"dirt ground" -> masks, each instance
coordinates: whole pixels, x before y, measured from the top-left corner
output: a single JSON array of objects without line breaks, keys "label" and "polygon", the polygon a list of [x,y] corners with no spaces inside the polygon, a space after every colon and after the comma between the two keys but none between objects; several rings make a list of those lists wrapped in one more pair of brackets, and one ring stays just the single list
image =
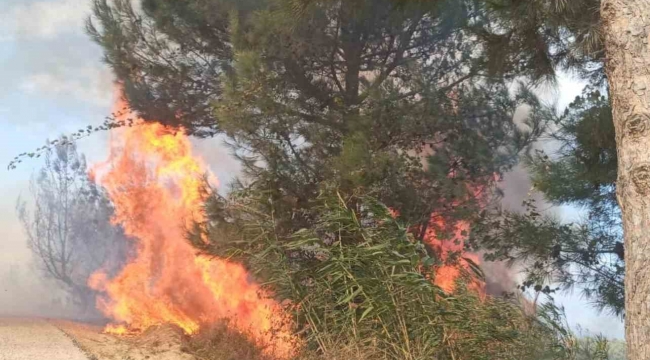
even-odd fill
[{"label": "dirt ground", "polygon": [[36,359],[59,360],[87,360],[87,356],[75,346],[73,342],[60,331],[43,319],[35,318],[29,318],[5,317],[0,319],[0,360],[32,360]]},{"label": "dirt ground", "polygon": [[168,325],[152,328],[137,336],[123,336],[119,337],[102,333],[102,327],[58,320],[49,320],[52,324],[69,336],[73,341],[86,355],[90,360],[196,360],[195,356],[183,352],[183,332],[178,328]]}]

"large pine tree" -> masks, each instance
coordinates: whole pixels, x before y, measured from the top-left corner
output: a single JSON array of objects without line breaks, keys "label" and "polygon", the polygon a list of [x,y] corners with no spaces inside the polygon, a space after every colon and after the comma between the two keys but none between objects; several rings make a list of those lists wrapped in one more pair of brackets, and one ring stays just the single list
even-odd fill
[{"label": "large pine tree", "polygon": [[[280,220],[292,231],[310,223],[309,204],[327,182],[347,193],[358,191],[374,194],[424,234],[433,213],[447,219],[449,228],[435,229],[442,233],[450,231],[455,221],[478,213],[480,190],[492,186],[497,176],[515,165],[519,155],[541,131],[549,115],[529,92],[523,90],[512,98],[503,79],[491,75],[474,35],[464,29],[481,21],[472,2],[438,1],[397,4],[392,1],[325,1],[303,4],[298,1],[143,1],[143,13],[135,12],[127,0],[116,0],[113,5],[101,0],[95,1],[95,21],[88,24],[91,35],[104,47],[107,60],[124,86],[129,103],[144,119],[186,128],[190,134],[202,137],[225,133],[245,167],[250,186],[268,191]],[[523,101],[533,106],[524,131],[513,122],[513,113]]]}]

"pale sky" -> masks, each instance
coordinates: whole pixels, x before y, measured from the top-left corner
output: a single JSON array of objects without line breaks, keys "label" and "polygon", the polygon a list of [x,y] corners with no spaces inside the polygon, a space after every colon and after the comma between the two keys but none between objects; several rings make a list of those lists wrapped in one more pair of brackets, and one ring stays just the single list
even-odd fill
[{"label": "pale sky", "polygon": [[[0,200],[0,288],[9,268],[17,266],[25,272],[29,271],[28,262],[29,253],[15,215],[14,208],[18,195],[26,196],[30,174],[42,165],[36,160],[21,164],[17,170],[7,171],[6,166],[15,155],[42,146],[45,140],[54,138],[63,133],[70,133],[82,127],[100,124],[109,113],[112,100],[112,76],[109,70],[101,61],[101,49],[89,40],[83,30],[84,20],[89,14],[89,0],[0,0],[0,77],[3,85],[0,89],[0,185],[3,195]],[[564,296],[559,299],[565,305],[571,325],[579,324],[594,332],[603,332],[606,336],[623,338],[623,327],[619,320],[597,314],[578,296]],[[238,166],[216,140],[197,141],[197,148],[205,157],[222,182],[233,175]],[[95,135],[79,142],[79,148],[91,160],[98,160],[105,156],[105,135]],[[557,96],[560,107],[566,106],[582,89],[582,85],[566,78],[561,78]],[[7,303],[7,295],[0,290],[0,307]],[[25,287],[24,292],[33,291],[33,298],[39,298],[38,290]],[[561,213],[571,216],[573,210],[566,210]]]}]

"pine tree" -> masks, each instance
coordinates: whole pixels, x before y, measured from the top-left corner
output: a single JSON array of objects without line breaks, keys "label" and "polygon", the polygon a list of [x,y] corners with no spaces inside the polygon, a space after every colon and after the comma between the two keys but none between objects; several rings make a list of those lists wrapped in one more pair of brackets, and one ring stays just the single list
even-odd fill
[{"label": "pine tree", "polygon": [[89,276],[99,268],[111,272],[120,267],[129,250],[128,242],[121,228],[110,223],[113,208],[104,191],[88,176],[85,157],[78,153],[75,144],[60,145],[68,139],[62,138],[55,140],[59,145],[44,154],[45,165],[33,176],[30,188],[32,197],[29,202],[19,198],[17,205],[17,214],[26,236],[28,246],[34,256],[35,261],[45,278],[53,280],[68,293],[80,316],[99,316],[94,307],[96,294],[87,284]]},{"label": "pine tree", "polygon": [[542,216],[534,202],[527,200],[524,214],[501,212],[495,217],[485,217],[486,222],[476,224],[473,235],[479,246],[488,251],[487,259],[515,261],[528,265],[523,287],[550,292],[550,283],[559,283],[563,289],[569,289],[578,284],[583,290],[583,294],[599,308],[622,316],[624,312],[624,253],[620,211],[616,198],[617,157],[614,131],[609,100],[598,90],[588,87],[581,96],[577,97],[554,122],[554,130],[549,134],[559,149],[550,154],[538,151],[527,158],[526,162],[535,189],[543,194],[546,200],[556,205],[569,205],[581,208],[586,215],[586,219],[570,224],[550,216]]},{"label": "pine tree", "polygon": [[[206,136],[225,133],[254,187],[270,192],[279,221],[286,223],[288,231],[310,225],[309,203],[327,183],[334,183],[341,191],[373,193],[423,233],[433,212],[453,222],[476,212],[480,202],[474,195],[515,164],[519,154],[541,132],[550,115],[525,88],[513,99],[501,77],[491,77],[470,33],[462,29],[476,17],[471,2],[437,1],[398,5],[390,1],[314,2],[301,7],[296,1],[143,1],[143,15],[133,10],[127,0],[114,1],[114,6],[102,0],[95,1],[95,16],[100,26],[88,23],[90,34],[105,48],[106,58],[125,88],[130,105],[146,119],[186,128],[191,135]],[[525,102],[532,106],[527,130],[521,130],[512,120],[516,107]]]},{"label": "pine tree", "polygon": [[[650,316],[646,301],[650,291],[650,284],[647,280],[647,270],[650,218],[648,200],[648,159],[650,155],[647,148],[650,104],[647,94],[649,52],[647,44],[647,16],[650,12],[650,5],[643,1],[592,0],[574,1],[553,0],[549,1],[486,1],[487,7],[493,9],[499,26],[493,29],[500,31],[505,28],[505,38],[494,31],[490,34],[500,39],[502,44],[510,44],[508,55],[528,60],[532,67],[540,69],[540,74],[548,74],[558,65],[571,66],[589,70],[589,61],[594,59],[597,67],[602,65],[609,89],[616,143],[618,166],[616,185],[617,200],[621,209],[622,225],[624,230],[626,333],[628,356],[631,360],[650,358],[650,333],[646,324]],[[531,44],[534,48],[525,48],[518,46],[517,38]]]}]

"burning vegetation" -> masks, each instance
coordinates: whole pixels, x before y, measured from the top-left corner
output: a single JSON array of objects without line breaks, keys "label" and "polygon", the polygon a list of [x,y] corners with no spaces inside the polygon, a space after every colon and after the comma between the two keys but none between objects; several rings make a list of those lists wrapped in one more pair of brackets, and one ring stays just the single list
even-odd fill
[{"label": "burning vegetation", "polygon": [[[168,323],[179,326],[188,334],[195,334],[201,327],[229,318],[231,326],[249,334],[262,345],[272,347],[276,354],[287,356],[292,352],[292,337],[285,328],[277,327],[283,316],[281,308],[252,279],[242,266],[222,259],[197,256],[196,251],[186,239],[186,231],[197,221],[202,221],[203,179],[209,171],[203,162],[193,154],[189,140],[182,130],[174,130],[155,123],[145,124],[138,120],[133,126],[115,130],[111,134],[109,159],[93,168],[94,177],[105,187],[115,208],[113,222],[123,228],[127,236],[136,244],[134,253],[116,276],[112,277],[100,269],[89,278],[89,285],[102,293],[97,302],[98,308],[116,323],[105,328],[109,332],[120,334],[143,331],[152,326]],[[126,118],[131,114],[124,112],[120,116]],[[117,109],[123,109],[125,104],[119,103]]]},{"label": "burning vegetation", "polygon": [[[204,191],[206,179],[214,187],[219,183],[200,158],[195,155],[185,131],[136,119],[124,102],[118,102],[116,120],[134,124],[111,131],[109,159],[92,167],[91,178],[103,186],[114,208],[112,223],[122,228],[135,249],[124,265],[113,276],[100,268],[88,278],[88,285],[98,292],[97,308],[113,321],[104,331],[116,335],[138,335],[150,328],[168,324],[178,326],[187,335],[202,335],[189,343],[196,351],[212,351],[200,342],[224,343],[216,340],[203,340],[218,326],[228,331],[219,331],[221,338],[233,331],[243,335],[266,355],[276,358],[307,357],[315,351],[329,357],[341,347],[350,352],[373,348],[392,359],[408,354],[420,356],[474,354],[478,349],[465,343],[484,343],[494,355],[509,351],[513,360],[542,350],[528,347],[516,352],[513,344],[531,340],[531,335],[542,335],[546,345],[552,332],[543,325],[528,325],[522,312],[516,328],[526,334],[516,341],[504,340],[511,327],[495,319],[491,327],[474,328],[474,322],[486,322],[493,312],[513,312],[518,306],[508,301],[485,297],[482,280],[476,277],[479,258],[465,251],[464,243],[470,225],[465,221],[445,222],[442,217],[432,216],[423,242],[418,241],[410,227],[402,225],[398,214],[370,197],[343,197],[334,190],[327,190],[315,201],[311,228],[288,233],[279,228],[263,192],[256,198],[234,189],[227,199]],[[440,342],[441,346],[429,348],[430,341]],[[388,331],[377,333],[377,325]],[[261,286],[255,279],[271,285]]]}]

